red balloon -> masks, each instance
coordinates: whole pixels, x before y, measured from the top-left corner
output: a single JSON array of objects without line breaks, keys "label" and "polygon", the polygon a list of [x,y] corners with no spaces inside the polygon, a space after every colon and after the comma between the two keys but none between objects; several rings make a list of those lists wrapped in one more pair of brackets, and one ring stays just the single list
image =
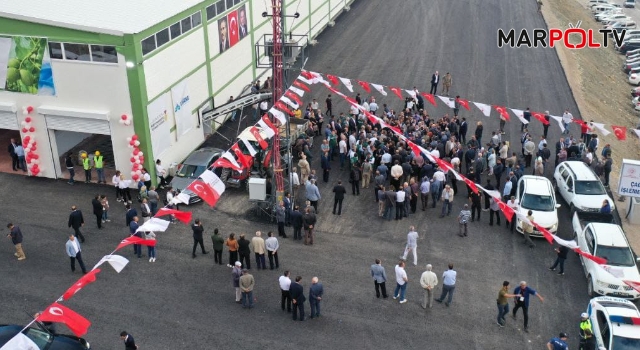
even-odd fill
[{"label": "red balloon", "polygon": [[27,117],[23,120],[25,120],[25,122],[29,123],[33,120],[32,119],[31,117]]},{"label": "red balloon", "polygon": [[38,167],[39,169],[38,164],[34,164],[32,167],[32,169],[38,169]]},{"label": "red balloon", "polygon": [[39,160],[39,156],[37,154],[33,154],[32,158],[37,160],[38,158]]},{"label": "red balloon", "polygon": [[132,140],[128,143],[133,146],[135,143],[135,142],[136,141]]},{"label": "red balloon", "polygon": [[128,119],[127,118],[127,116],[128,115],[125,114],[121,115],[121,119],[124,120]]},{"label": "red balloon", "polygon": [[35,130],[34,126],[33,128],[32,126],[29,130],[30,132],[34,132]]},{"label": "red balloon", "polygon": [[30,136],[28,135],[27,134],[24,138],[24,141],[28,142],[30,140]]},{"label": "red balloon", "polygon": [[37,143],[35,140],[32,144],[32,147],[37,145]]},{"label": "red balloon", "polygon": [[27,133],[29,130],[25,128],[22,128],[22,132],[25,133]]},{"label": "red balloon", "polygon": [[30,113],[33,111],[33,107],[32,106],[28,106],[27,108],[27,112]]},{"label": "red balloon", "polygon": [[37,149],[37,147],[33,146],[31,148],[32,151],[36,151]]},{"label": "red balloon", "polygon": [[139,156],[139,158],[140,162],[144,162],[144,156]]},{"label": "red balloon", "polygon": [[138,175],[134,175],[133,177],[132,175],[132,179],[136,181],[140,180],[139,179],[139,176]]},{"label": "red balloon", "polygon": [[133,154],[136,155],[140,152],[139,151],[138,149],[134,149]]},{"label": "red balloon", "polygon": [[133,140],[138,140],[138,136],[134,134],[131,138]]},{"label": "red balloon", "polygon": [[135,158],[133,157],[131,157],[130,160],[131,163],[135,163]]}]

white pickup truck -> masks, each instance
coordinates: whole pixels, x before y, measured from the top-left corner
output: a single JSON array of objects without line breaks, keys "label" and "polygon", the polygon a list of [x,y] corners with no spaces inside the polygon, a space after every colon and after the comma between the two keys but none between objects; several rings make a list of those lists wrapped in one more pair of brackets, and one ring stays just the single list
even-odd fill
[{"label": "white pickup truck", "polygon": [[576,241],[581,250],[595,256],[607,259],[607,264],[598,266],[593,260],[580,256],[581,262],[587,279],[589,296],[594,297],[598,295],[617,297],[636,300],[640,298],[640,293],[621,281],[623,280],[640,281],[640,274],[637,267],[638,259],[631,249],[622,228],[616,224],[614,217],[610,214],[579,212],[574,213],[572,221]]}]

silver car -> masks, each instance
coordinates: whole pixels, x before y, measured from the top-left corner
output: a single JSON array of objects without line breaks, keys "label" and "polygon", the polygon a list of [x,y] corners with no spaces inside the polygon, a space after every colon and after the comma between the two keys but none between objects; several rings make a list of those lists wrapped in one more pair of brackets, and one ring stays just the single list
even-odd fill
[{"label": "silver car", "polygon": [[180,164],[176,173],[170,184],[172,188],[178,191],[190,195],[190,204],[202,201],[195,193],[185,188],[200,176],[205,170],[209,169],[212,165],[224,152],[224,150],[216,148],[205,147],[194,151]]}]

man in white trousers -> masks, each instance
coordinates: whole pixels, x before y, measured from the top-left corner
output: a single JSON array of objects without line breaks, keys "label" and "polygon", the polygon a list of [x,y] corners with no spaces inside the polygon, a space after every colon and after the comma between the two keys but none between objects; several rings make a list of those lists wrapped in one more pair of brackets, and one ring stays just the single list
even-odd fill
[{"label": "man in white trousers", "polygon": [[410,226],[410,231],[407,235],[407,243],[405,248],[404,253],[401,257],[402,259],[406,261],[407,256],[410,250],[413,254],[413,266],[417,265],[417,246],[418,234],[415,230],[415,226]]}]

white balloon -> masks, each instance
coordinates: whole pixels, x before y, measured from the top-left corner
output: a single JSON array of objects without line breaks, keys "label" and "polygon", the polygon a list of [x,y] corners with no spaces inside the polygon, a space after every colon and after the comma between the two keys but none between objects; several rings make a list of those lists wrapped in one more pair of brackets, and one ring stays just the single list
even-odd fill
[{"label": "white balloon", "polygon": [[136,173],[136,175],[140,176],[142,174],[141,171],[142,170],[137,170]]},{"label": "white balloon", "polygon": [[139,146],[140,145],[140,141],[136,140],[134,143],[135,146]]},{"label": "white balloon", "polygon": [[138,154],[138,156],[143,156],[144,154],[141,150]]},{"label": "white balloon", "polygon": [[135,164],[141,164],[141,161],[138,159],[136,159],[135,162]]},{"label": "white balloon", "polygon": [[127,120],[123,123],[127,126],[129,126],[131,123],[131,121],[129,120]]},{"label": "white balloon", "polygon": [[25,149],[26,154],[27,153],[31,151],[31,149],[32,148],[28,147],[26,148]]},{"label": "white balloon", "polygon": [[40,164],[39,160],[38,159],[34,159],[33,158],[32,163],[36,164]]},{"label": "white balloon", "polygon": [[27,123],[26,121],[22,121],[21,124],[23,127],[26,127]]},{"label": "white balloon", "polygon": [[131,174],[132,178],[135,174],[136,176],[136,171],[132,171]]},{"label": "white balloon", "polygon": [[131,142],[132,138],[131,137],[127,137],[127,142]]}]

